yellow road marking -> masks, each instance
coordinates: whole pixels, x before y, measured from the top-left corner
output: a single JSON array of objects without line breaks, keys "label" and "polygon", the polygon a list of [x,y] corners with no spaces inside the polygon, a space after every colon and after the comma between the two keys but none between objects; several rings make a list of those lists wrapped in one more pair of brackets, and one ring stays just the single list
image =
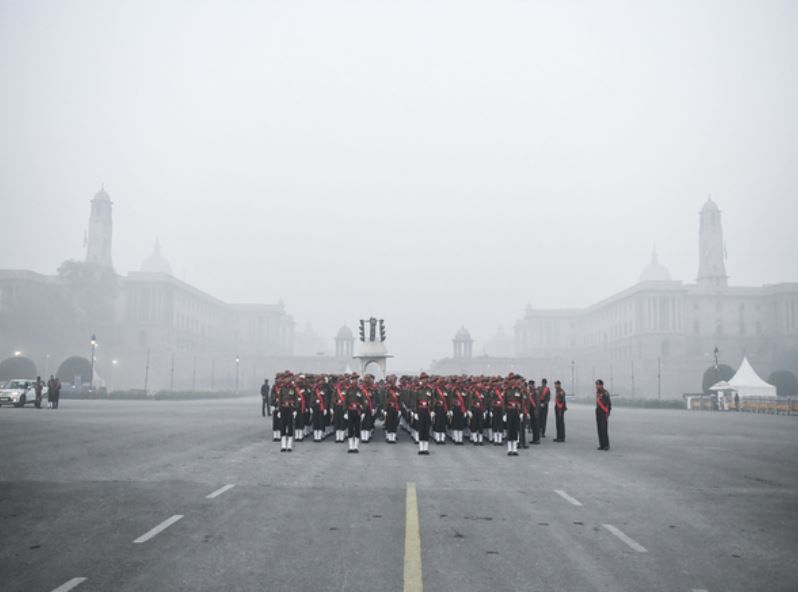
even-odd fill
[{"label": "yellow road marking", "polygon": [[420,537],[416,487],[414,483],[407,483],[406,509],[405,549],[404,564],[404,592],[423,592]]}]

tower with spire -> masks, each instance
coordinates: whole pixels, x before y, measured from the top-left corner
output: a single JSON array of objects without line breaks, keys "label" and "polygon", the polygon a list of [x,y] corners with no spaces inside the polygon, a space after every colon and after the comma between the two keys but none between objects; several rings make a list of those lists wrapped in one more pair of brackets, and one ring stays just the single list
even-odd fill
[{"label": "tower with spire", "polygon": [[698,286],[717,287],[728,287],[728,278],[725,267],[725,253],[721,220],[721,212],[717,205],[709,196],[700,213],[699,254],[699,268],[697,282]]},{"label": "tower with spire", "polygon": [[87,242],[86,262],[108,268],[112,268],[112,201],[102,185],[100,190],[91,201],[91,210]]}]

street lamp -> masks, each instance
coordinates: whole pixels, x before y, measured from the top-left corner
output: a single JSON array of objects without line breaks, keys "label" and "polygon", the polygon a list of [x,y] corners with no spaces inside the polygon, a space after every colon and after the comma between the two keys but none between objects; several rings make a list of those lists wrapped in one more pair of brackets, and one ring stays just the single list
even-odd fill
[{"label": "street lamp", "polygon": [[15,357],[20,357],[22,354],[22,352],[20,351],[15,351],[14,354]]},{"label": "street lamp", "polygon": [[93,386],[94,371],[95,357],[95,353],[97,345],[97,341],[96,336],[92,333],[91,340],[91,364],[90,379],[89,390],[91,390]]},{"label": "street lamp", "polygon": [[239,375],[240,359],[239,355],[236,355],[235,361],[236,365],[236,385],[235,392],[238,393],[239,389]]},{"label": "street lamp", "polygon": [[719,350],[717,346],[714,349],[714,366],[716,377],[716,383],[720,381],[719,376],[719,366],[718,362]]},{"label": "street lamp", "polygon": [[575,395],[575,362],[573,359],[571,362],[571,391],[572,395]]}]

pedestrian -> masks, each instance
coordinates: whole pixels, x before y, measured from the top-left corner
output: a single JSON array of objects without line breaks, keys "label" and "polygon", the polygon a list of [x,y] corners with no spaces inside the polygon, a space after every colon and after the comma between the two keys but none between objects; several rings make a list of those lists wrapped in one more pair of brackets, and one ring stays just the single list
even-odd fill
[{"label": "pedestrian", "polygon": [[37,376],[33,386],[34,386],[35,398],[35,407],[40,410],[41,407],[41,403],[43,391],[45,385],[40,376]]},{"label": "pedestrian", "polygon": [[611,402],[609,393],[604,387],[603,380],[599,379],[595,381],[596,389],[596,416],[599,445],[598,450],[608,451],[610,447],[608,435],[608,421],[611,410]]},{"label": "pedestrian", "polygon": [[55,398],[55,379],[53,375],[51,375],[48,381],[48,409],[53,409]]},{"label": "pedestrian", "polygon": [[565,442],[565,429],[564,414],[567,409],[566,400],[566,394],[564,390],[561,386],[561,383],[558,379],[555,383],[555,415],[557,436],[554,441],[560,443]]},{"label": "pedestrian", "polygon": [[262,399],[262,416],[265,417],[267,416],[267,412],[268,410],[268,415],[272,415],[268,405],[270,392],[269,381],[268,379],[265,379],[263,384],[261,387],[260,392]]}]

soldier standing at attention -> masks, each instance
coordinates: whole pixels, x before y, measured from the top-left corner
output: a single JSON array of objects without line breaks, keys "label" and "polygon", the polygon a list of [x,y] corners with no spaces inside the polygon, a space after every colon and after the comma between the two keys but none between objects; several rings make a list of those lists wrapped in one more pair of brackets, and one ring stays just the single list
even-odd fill
[{"label": "soldier standing at attention", "polygon": [[521,424],[522,393],[514,377],[508,384],[508,388],[505,392],[505,420],[507,428],[507,454],[510,456],[518,456],[518,442]]},{"label": "soldier standing at attention", "polygon": [[471,434],[471,440],[474,445],[483,445],[483,434],[485,415],[485,398],[482,392],[483,387],[482,384],[473,384],[468,395],[468,410],[467,414],[470,420],[469,427]]},{"label": "soldier standing at attention", "polygon": [[608,435],[608,420],[611,410],[611,402],[609,393],[604,387],[603,380],[599,379],[595,381],[596,389],[596,416],[599,445],[598,450],[608,451],[610,447]]},{"label": "soldier standing at attention", "polygon": [[564,414],[567,409],[566,400],[566,393],[561,387],[561,383],[558,379],[555,383],[555,415],[557,436],[554,442],[565,442],[565,429]]},{"label": "soldier standing at attention", "polygon": [[[270,392],[269,380],[265,379],[263,384],[261,387],[260,392],[262,399],[262,416],[266,418]],[[271,412],[268,413],[271,415]]]},{"label": "soldier standing at attention", "polygon": [[344,441],[347,428],[347,423],[345,418],[346,412],[346,395],[347,385],[345,381],[345,377],[338,377],[333,383],[332,403],[333,411],[333,425],[335,432],[335,442],[341,443]]},{"label": "soldier standing at attention", "polygon": [[286,381],[283,385],[279,392],[279,409],[278,416],[280,420],[281,430],[281,452],[291,452],[292,450],[294,435],[294,420],[297,414],[297,403],[299,397],[295,383]]},{"label": "soldier standing at attention", "polygon": [[446,426],[448,411],[447,395],[443,384],[439,383],[433,387],[433,411],[432,416],[434,437],[436,444],[445,444],[446,436]]},{"label": "soldier standing at attention", "polygon": [[383,396],[382,405],[384,416],[386,440],[389,443],[396,443],[397,430],[399,422],[401,406],[400,395],[396,383],[396,376],[388,375],[386,383],[383,388]]},{"label": "soldier standing at attention", "polygon": [[538,408],[539,404],[539,392],[535,385],[535,380],[529,380],[529,392],[528,399],[530,418],[530,425],[532,432],[532,439],[531,444],[536,445],[540,445],[540,434]]},{"label": "soldier standing at attention", "polygon": [[538,416],[541,438],[546,438],[546,431],[547,419],[551,394],[549,387],[547,385],[547,378],[542,378],[539,396]]},{"label": "soldier standing at attention", "polygon": [[495,446],[501,446],[503,437],[504,427],[504,396],[502,392],[503,386],[501,383],[497,382],[492,386],[491,401],[492,412],[491,410],[492,422],[491,424],[493,437],[493,442]]},{"label": "soldier standing at attention", "polygon": [[432,389],[422,381],[417,385],[414,417],[417,427],[419,447],[418,455],[429,455],[429,438],[432,419],[431,418],[431,412],[433,397]]},{"label": "soldier standing at attention", "polygon": [[361,435],[361,419],[365,403],[364,396],[359,384],[357,382],[357,375],[353,374],[352,380],[346,392],[346,406],[347,410],[345,416],[347,421],[349,446],[348,453],[359,453],[359,446]]},{"label": "soldier standing at attention", "polygon": [[275,378],[275,384],[272,386],[270,396],[270,402],[272,421],[273,441],[279,441],[281,438],[281,421],[279,411],[279,392],[283,385],[283,378],[281,374],[278,374]]},{"label": "soldier standing at attention", "polygon": [[324,386],[322,379],[317,379],[317,382],[312,386],[310,398],[312,402],[311,409],[311,414],[313,430],[313,436],[314,442],[321,442],[324,436],[325,426],[325,421],[327,414],[327,408],[325,400],[325,395],[322,390]]}]

